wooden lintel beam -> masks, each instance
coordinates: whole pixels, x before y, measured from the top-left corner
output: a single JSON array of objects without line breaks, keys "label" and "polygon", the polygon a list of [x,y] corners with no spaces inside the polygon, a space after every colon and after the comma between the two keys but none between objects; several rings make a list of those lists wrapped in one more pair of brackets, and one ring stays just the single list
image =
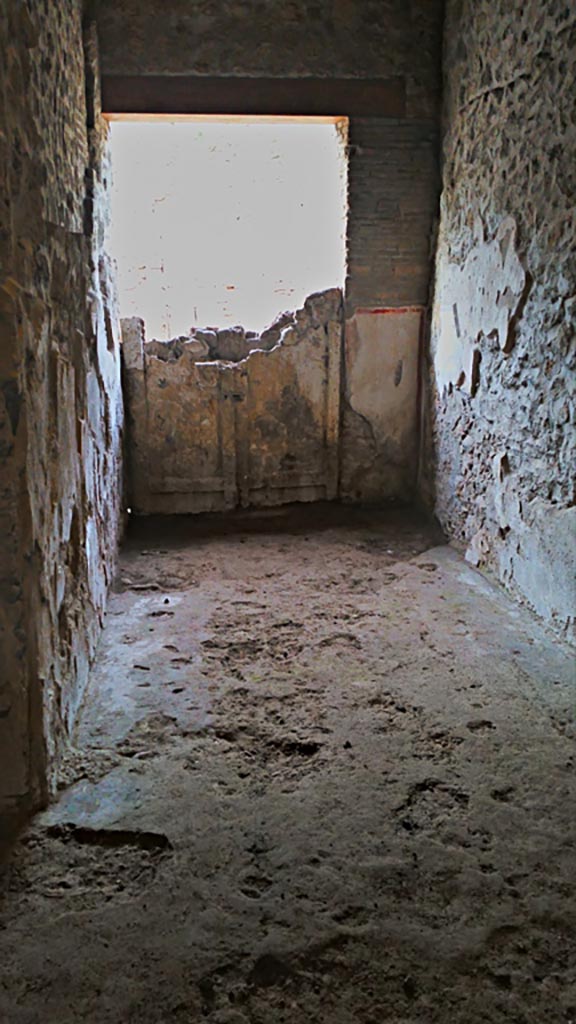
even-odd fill
[{"label": "wooden lintel beam", "polygon": [[403,118],[406,112],[404,80],[400,78],[377,79],[281,78],[239,78],[233,77],[104,75],[102,79],[102,109],[105,116],[145,115],[312,116],[382,117]]}]

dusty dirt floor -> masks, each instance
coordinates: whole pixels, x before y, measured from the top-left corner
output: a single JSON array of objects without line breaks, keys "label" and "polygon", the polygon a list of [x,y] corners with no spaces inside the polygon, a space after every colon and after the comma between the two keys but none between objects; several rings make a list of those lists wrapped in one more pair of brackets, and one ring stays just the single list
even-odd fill
[{"label": "dusty dirt floor", "polygon": [[266,516],[135,523],[125,549],[100,652],[59,800],[23,834],[3,875],[0,934],[0,1019],[11,1024],[382,1024],[568,1024],[576,1021],[576,905],[574,661],[567,649],[455,553],[416,515],[404,509],[366,512],[335,508],[287,510]]}]

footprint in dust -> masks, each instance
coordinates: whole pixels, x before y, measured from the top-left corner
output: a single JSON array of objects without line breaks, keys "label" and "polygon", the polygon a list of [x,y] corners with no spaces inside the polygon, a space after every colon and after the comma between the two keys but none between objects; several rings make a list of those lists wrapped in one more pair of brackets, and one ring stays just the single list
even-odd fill
[{"label": "footprint in dust", "polygon": [[246,979],[250,987],[255,988],[266,988],[283,985],[287,981],[294,975],[294,971],[288,964],[271,954],[264,954],[256,960]]},{"label": "footprint in dust", "polygon": [[438,821],[454,815],[458,816],[465,812],[470,800],[469,794],[462,790],[437,779],[427,778],[410,786],[405,800],[396,808],[394,813],[398,816],[398,826],[411,833],[427,829],[434,828]]},{"label": "footprint in dust", "polygon": [[511,800],[515,791],[515,787],[510,785],[505,787],[493,789],[490,793],[491,798],[499,802],[507,803]]},{"label": "footprint in dust", "polygon": [[269,890],[273,883],[271,879],[263,875],[255,874],[248,874],[242,881],[240,888],[240,892],[249,899],[258,900]]},{"label": "footprint in dust", "polygon": [[117,745],[117,750],[120,755],[127,757],[134,757],[144,751],[155,751],[161,747],[179,734],[177,718],[161,713],[153,713],[137,721]]}]

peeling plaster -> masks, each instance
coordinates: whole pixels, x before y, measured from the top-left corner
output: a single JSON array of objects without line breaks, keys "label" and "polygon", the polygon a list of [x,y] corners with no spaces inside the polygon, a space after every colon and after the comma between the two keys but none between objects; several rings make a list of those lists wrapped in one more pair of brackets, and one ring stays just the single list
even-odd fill
[{"label": "peeling plaster", "polygon": [[[490,0],[447,0],[445,30],[445,131],[443,143],[443,175],[431,349],[433,366],[422,468],[423,486],[448,537],[467,551],[468,561],[491,573],[566,637],[576,636],[576,514],[574,484],[576,401],[576,350],[574,344],[574,300],[576,281],[574,218],[574,17],[567,4],[543,5],[537,0],[515,0],[495,6]],[[510,42],[522,37],[522,47]]]},{"label": "peeling plaster", "polygon": [[479,360],[479,347],[482,337],[497,336],[500,349],[508,354],[514,345],[513,320],[521,305],[525,293],[527,278],[516,249],[517,224],[513,217],[506,217],[499,226],[493,239],[485,241],[483,224],[477,222],[476,241],[463,264],[449,263],[443,267],[439,279],[433,324],[433,336],[436,342],[434,361],[437,382],[439,390],[451,384],[470,394],[474,394],[478,382]]}]

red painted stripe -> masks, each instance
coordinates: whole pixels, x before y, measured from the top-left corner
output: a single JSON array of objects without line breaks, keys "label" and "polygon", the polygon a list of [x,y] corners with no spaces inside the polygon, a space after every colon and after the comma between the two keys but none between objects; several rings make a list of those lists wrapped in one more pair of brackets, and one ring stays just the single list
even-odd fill
[{"label": "red painted stripe", "polygon": [[364,315],[368,314],[375,315],[402,314],[407,313],[422,313],[425,307],[419,305],[417,306],[391,307],[371,308],[366,308],[362,307],[355,310],[354,315],[360,314]]}]

